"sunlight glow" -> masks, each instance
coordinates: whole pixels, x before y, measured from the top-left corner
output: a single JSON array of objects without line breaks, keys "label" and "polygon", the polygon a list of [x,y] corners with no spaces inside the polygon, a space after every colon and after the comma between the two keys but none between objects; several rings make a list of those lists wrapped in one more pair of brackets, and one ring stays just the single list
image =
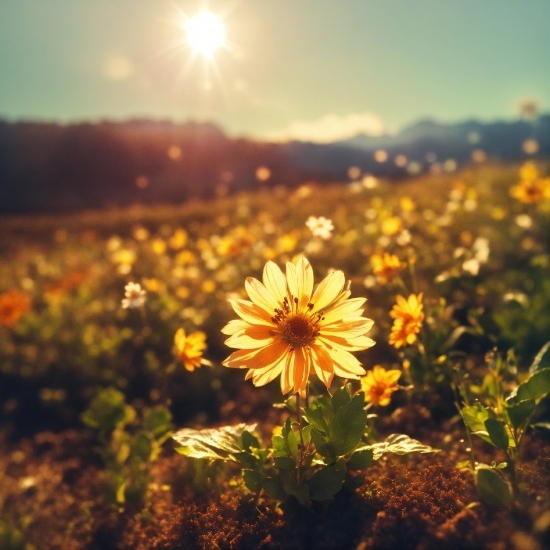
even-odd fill
[{"label": "sunlight glow", "polygon": [[217,16],[208,12],[202,12],[189,19],[185,25],[185,30],[187,34],[187,39],[192,48],[197,52],[206,57],[211,57],[215,50],[219,47],[223,45],[225,37],[225,29],[221,19]]}]

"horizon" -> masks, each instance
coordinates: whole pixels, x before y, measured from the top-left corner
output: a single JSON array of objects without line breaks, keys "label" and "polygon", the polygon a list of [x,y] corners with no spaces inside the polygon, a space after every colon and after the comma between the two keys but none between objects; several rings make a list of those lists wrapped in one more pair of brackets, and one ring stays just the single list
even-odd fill
[{"label": "horizon", "polygon": [[[391,135],[421,120],[429,119],[445,125],[467,120],[496,121],[518,118],[522,104],[529,103],[546,112],[550,95],[550,39],[544,23],[550,19],[550,2],[536,0],[520,5],[512,0],[439,4],[436,0],[421,0],[413,5],[402,0],[382,3],[351,0],[344,6],[320,0],[257,2],[246,0],[189,0],[135,3],[127,0],[78,5],[68,0],[53,0],[46,5],[38,0],[7,1],[0,6],[0,118],[66,124],[106,120],[153,119],[190,120],[215,123],[232,137],[240,136],[260,141],[336,141],[358,135]],[[223,21],[224,42],[200,56],[186,40],[184,21],[206,9]]]}]

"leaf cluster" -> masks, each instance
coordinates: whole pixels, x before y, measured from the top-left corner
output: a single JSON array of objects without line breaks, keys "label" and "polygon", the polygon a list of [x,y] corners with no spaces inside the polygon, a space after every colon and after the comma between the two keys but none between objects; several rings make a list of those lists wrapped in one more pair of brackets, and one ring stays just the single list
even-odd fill
[{"label": "leaf cluster", "polygon": [[171,414],[165,406],[159,406],[146,410],[141,414],[133,407],[126,403],[124,394],[115,388],[109,387],[99,391],[81,417],[83,423],[97,431],[97,445],[95,449],[101,458],[108,475],[109,491],[109,501],[117,505],[122,510],[127,502],[141,506],[146,496],[149,481],[146,465],[155,461],[159,454],[162,445],[171,435]]}]

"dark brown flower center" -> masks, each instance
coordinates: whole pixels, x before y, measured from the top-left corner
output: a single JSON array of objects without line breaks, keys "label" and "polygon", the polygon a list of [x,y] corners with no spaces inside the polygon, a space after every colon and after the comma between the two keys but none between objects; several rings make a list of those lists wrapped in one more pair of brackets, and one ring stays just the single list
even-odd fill
[{"label": "dark brown flower center", "polygon": [[282,337],[292,348],[297,349],[312,344],[319,333],[319,328],[317,318],[313,318],[303,313],[296,313],[282,319],[279,325],[279,329]]}]

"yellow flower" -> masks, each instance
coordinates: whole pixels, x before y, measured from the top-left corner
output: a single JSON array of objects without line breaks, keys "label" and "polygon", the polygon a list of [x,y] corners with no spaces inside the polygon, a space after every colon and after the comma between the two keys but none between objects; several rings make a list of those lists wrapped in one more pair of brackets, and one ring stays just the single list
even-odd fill
[{"label": "yellow flower", "polygon": [[396,296],[397,304],[394,305],[390,314],[394,321],[389,339],[389,343],[395,346],[395,348],[399,348],[407,344],[411,345],[416,341],[417,337],[416,335],[420,332],[424,318],[422,299],[423,294],[419,293],[418,295],[412,294],[406,299],[402,296]]},{"label": "yellow flower", "polygon": [[9,327],[15,326],[26,312],[30,310],[31,302],[29,296],[15,289],[1,294],[0,295],[0,324]]},{"label": "yellow flower", "polygon": [[387,370],[379,365],[375,365],[372,370],[367,373],[367,375],[361,378],[361,388],[365,393],[365,401],[382,406],[387,406],[390,402],[392,393],[399,389],[397,382],[402,374],[399,370]]},{"label": "yellow flower", "polygon": [[526,204],[538,202],[544,199],[550,198],[550,178],[543,179],[539,174],[538,170],[535,164],[529,161],[524,164],[520,170],[520,180],[518,184],[510,188],[510,196]]},{"label": "yellow flower", "polygon": [[240,319],[230,321],[221,331],[230,336],[225,345],[240,349],[228,357],[223,363],[226,367],[250,369],[245,379],[252,378],[254,385],[261,386],[270,382],[280,375],[281,390],[283,394],[290,392],[304,394],[310,374],[317,374],[326,387],[330,386],[334,375],[356,380],[365,372],[358,360],[350,353],[371,347],[375,342],[366,336],[374,322],[362,316],[365,298],[348,299],[351,293],[346,287],[343,271],[332,272],[314,290],[313,270],[307,258],[300,257],[296,264],[287,262],[285,276],[276,264],[270,261],[264,266],[263,283],[249,276],[244,284],[251,301],[237,299],[229,300]]},{"label": "yellow flower", "polygon": [[384,284],[394,277],[408,265],[400,261],[399,257],[386,252],[382,255],[376,254],[371,257],[371,263],[373,267],[373,272],[380,280]]},{"label": "yellow flower", "polygon": [[174,341],[176,348],[176,352],[178,356],[182,361],[185,369],[191,372],[203,365],[211,365],[210,361],[206,360],[202,356],[207,347],[206,342],[206,334],[201,331],[194,331],[187,336],[183,328],[179,328],[175,334]]},{"label": "yellow flower", "polygon": [[398,216],[394,216],[388,218],[383,221],[381,229],[383,234],[388,236],[392,236],[396,235],[402,231],[403,227],[402,221]]}]

